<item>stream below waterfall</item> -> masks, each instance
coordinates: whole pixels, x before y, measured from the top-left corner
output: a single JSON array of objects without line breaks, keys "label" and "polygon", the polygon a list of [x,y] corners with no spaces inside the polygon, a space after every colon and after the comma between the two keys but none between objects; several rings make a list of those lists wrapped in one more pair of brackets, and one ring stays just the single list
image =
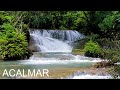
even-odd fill
[{"label": "stream below waterfall", "polygon": [[[92,79],[98,79],[96,78],[100,79],[100,78],[102,79],[107,78],[106,73],[97,75],[93,75],[88,73],[88,74],[84,72],[83,71],[84,71],[89,68],[91,68],[91,67],[95,62],[99,62],[102,60],[98,58],[89,58],[84,56],[68,54],[60,53],[40,53],[36,52],[32,57],[28,60],[9,61],[4,62],[4,61],[0,63],[0,76],[2,76],[2,75],[4,71],[4,69],[11,70],[9,69],[13,69],[17,71],[18,69],[23,70],[24,68],[24,72],[27,73],[28,68],[29,69],[33,70],[34,69],[38,70],[37,69],[43,70],[41,69],[48,69],[50,73],[49,78],[61,78],[70,79],[74,78],[77,79],[75,78],[81,79],[85,78],[87,79],[91,78]],[[10,77],[4,76],[4,77],[0,77],[1,78],[26,78],[24,77]],[[43,78],[41,77],[27,77],[30,78]],[[79,73],[77,72],[81,69],[82,69],[82,72],[79,72]],[[75,73],[76,71],[77,73]],[[48,78],[47,76],[46,78]]]}]

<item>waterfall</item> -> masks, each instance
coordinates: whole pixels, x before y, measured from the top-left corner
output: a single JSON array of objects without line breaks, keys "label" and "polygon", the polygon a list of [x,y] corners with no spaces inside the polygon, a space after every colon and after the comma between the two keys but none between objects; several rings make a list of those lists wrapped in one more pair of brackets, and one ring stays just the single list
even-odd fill
[{"label": "waterfall", "polygon": [[30,35],[33,39],[35,43],[34,44],[36,45],[34,45],[37,49],[37,51],[42,52],[71,52],[73,47],[69,44],[72,43],[81,39],[84,38],[84,35],[81,34],[75,30],[46,30],[32,29],[34,30],[30,30]]}]

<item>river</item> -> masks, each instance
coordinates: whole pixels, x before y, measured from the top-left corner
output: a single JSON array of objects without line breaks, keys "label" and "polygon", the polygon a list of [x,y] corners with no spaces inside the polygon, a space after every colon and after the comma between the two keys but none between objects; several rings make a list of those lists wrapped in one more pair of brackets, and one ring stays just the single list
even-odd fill
[{"label": "river", "polygon": [[[94,74],[88,73],[86,73],[91,70],[91,66],[97,62],[99,62],[102,60],[99,58],[92,58],[79,55],[73,55],[72,53],[72,49],[74,49],[73,43],[78,40],[79,40],[86,37],[85,36],[74,30],[38,30],[34,29],[36,30],[30,30],[31,39],[30,42],[29,48],[34,52],[32,56],[27,60],[8,61],[4,61],[0,62],[0,78],[3,79],[17,79],[21,78],[32,79],[32,78],[39,79],[43,78],[66,79],[107,79],[111,77],[107,74],[106,73],[98,74],[95,72]],[[24,71],[24,74],[27,74],[28,70],[44,70],[42,69],[47,69],[48,71],[49,77],[47,76],[37,76],[35,77],[31,76],[27,77],[26,75],[22,76],[21,75]],[[42,71],[40,72],[38,72],[34,72],[38,74],[42,73]],[[34,71],[29,71],[29,73],[33,72]],[[86,72],[85,71],[86,69],[88,71]],[[9,75],[7,74],[11,74],[11,76]],[[4,71],[7,70],[7,72]],[[20,75],[16,75],[17,74],[18,74]],[[10,71],[11,69],[11,73]]]}]

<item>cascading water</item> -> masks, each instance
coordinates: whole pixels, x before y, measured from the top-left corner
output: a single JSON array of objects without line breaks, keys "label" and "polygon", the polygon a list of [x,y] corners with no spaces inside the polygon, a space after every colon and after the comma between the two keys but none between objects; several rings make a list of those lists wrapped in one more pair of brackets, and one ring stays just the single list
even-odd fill
[{"label": "cascading water", "polygon": [[81,34],[75,30],[30,30],[30,34],[33,39],[35,42],[35,46],[37,47],[37,51],[42,52],[65,52],[63,53],[67,52],[71,52],[72,50],[72,46],[69,44],[72,42],[78,41],[79,40],[85,37],[84,36],[84,35]]},{"label": "cascading water", "polygon": [[[46,67],[52,70],[56,70],[60,68],[75,68],[79,67],[84,68],[89,68],[96,62],[98,62],[103,61],[99,58],[92,58],[78,55],[74,55],[71,53],[73,48],[73,43],[81,39],[85,38],[86,37],[78,32],[79,31],[73,30],[46,30],[32,29],[28,32],[30,32],[31,40],[32,43],[30,45],[34,46],[35,50],[34,51],[33,49],[34,53],[30,58],[30,59],[23,62],[21,62],[21,64],[28,65],[35,65],[41,67],[41,68]],[[83,76],[77,74],[78,75],[74,74],[76,75],[73,75],[66,78],[74,78],[72,79],[81,78],[107,78],[104,76],[97,76],[99,75],[94,76],[87,74],[82,74]]]},{"label": "cascading water", "polygon": [[35,54],[31,56],[29,60],[32,60],[28,62],[25,63],[28,64],[33,64],[31,63],[38,64],[63,64],[61,65],[65,64],[80,63],[86,63],[86,62],[90,63],[99,62],[100,60],[101,59],[93,58],[95,59],[91,58],[90,58],[78,55],[73,55],[70,53],[72,50],[73,46],[70,44],[73,43],[85,37],[85,36],[81,34],[75,30],[42,30],[34,29],[36,30],[32,29],[34,30],[30,30],[30,34],[33,39],[34,43],[31,44],[35,44],[35,45],[37,48],[37,52],[33,53]]},{"label": "cascading water", "polygon": [[[38,79],[43,77],[34,77],[32,70],[43,69],[48,69],[50,73],[51,73],[49,78],[57,78],[59,77],[65,79],[103,79],[111,78],[111,76],[107,74],[108,75],[100,75],[99,73],[95,75],[91,75],[93,74],[88,72],[84,73],[82,73],[83,71],[80,71],[78,70],[83,69],[85,71],[85,67],[86,68],[90,70],[91,69],[90,67],[96,62],[98,62],[103,61],[99,58],[91,58],[83,56],[78,55],[74,55],[71,53],[73,46],[72,42],[73,43],[85,37],[85,36],[74,30],[30,30],[30,45],[29,45],[31,49],[34,53],[33,54],[30,58],[29,60],[21,60],[9,62],[1,62],[0,65],[0,78],[38,78]],[[32,77],[21,76],[11,77],[5,76],[7,77],[1,77],[4,69],[9,70],[10,68],[16,70],[17,70],[23,69],[27,74],[28,70],[31,70]],[[75,74],[70,74],[74,71],[71,70],[75,70]],[[79,71],[78,73],[76,71]],[[19,73],[20,74],[23,72]],[[66,77],[65,75],[66,73]],[[69,75],[67,75],[68,73]]]},{"label": "cascading water", "polygon": [[71,75],[64,78],[67,79],[112,79],[112,76],[110,74],[106,74],[100,75],[102,74],[97,74],[93,75],[85,72],[78,72],[80,71],[74,73]]}]

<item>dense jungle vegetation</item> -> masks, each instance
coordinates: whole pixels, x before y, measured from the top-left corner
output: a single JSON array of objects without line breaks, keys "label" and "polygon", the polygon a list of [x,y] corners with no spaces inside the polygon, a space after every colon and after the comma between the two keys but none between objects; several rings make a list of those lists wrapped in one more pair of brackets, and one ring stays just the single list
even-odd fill
[{"label": "dense jungle vegetation", "polygon": [[106,59],[112,62],[113,63],[120,61],[120,53],[119,55],[120,49],[120,11],[0,11],[0,60],[16,60],[28,58],[32,54],[30,50],[28,49],[29,39],[29,28],[49,29],[69,30],[76,30],[82,33],[87,36],[87,41],[84,46],[85,54],[87,56],[94,57],[98,57]]}]

